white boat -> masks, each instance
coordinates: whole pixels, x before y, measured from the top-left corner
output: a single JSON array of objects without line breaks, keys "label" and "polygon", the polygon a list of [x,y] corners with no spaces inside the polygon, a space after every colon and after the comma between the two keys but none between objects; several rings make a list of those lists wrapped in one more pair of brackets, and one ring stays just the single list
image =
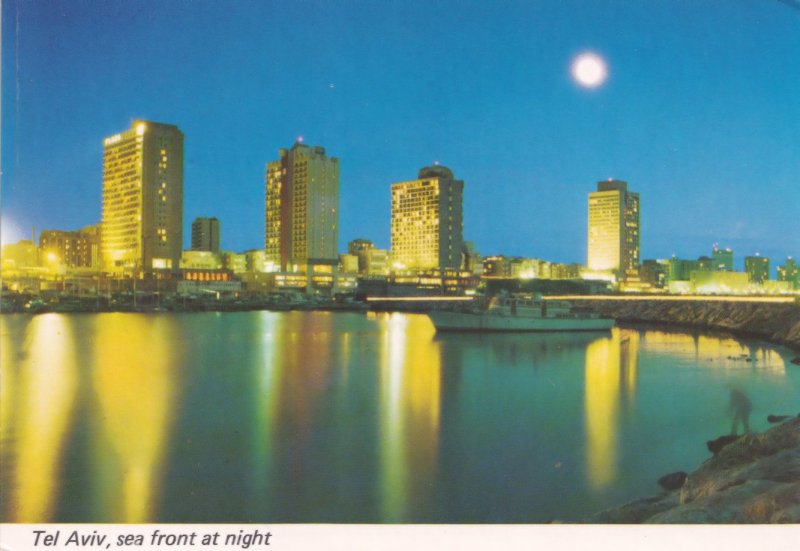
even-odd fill
[{"label": "white boat", "polygon": [[514,332],[563,331],[602,331],[610,329],[614,324],[614,319],[601,317],[596,313],[574,309],[569,301],[557,300],[545,300],[539,295],[494,296],[484,308],[477,307],[463,310],[434,310],[428,313],[437,331],[491,331]]}]

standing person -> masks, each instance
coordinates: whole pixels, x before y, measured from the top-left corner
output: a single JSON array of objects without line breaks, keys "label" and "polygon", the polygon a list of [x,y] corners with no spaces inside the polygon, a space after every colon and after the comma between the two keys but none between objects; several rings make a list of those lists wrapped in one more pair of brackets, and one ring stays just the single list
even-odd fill
[{"label": "standing person", "polygon": [[731,388],[730,393],[730,405],[729,407],[733,414],[731,434],[736,436],[739,422],[741,420],[745,434],[749,433],[749,416],[752,409],[752,403],[744,392],[736,388]]}]

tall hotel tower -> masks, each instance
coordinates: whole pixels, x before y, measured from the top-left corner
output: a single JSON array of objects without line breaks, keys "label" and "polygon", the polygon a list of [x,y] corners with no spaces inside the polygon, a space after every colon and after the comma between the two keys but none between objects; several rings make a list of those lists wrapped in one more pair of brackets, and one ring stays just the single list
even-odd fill
[{"label": "tall hotel tower", "polygon": [[620,276],[638,274],[640,251],[640,223],[639,194],[628,191],[626,181],[610,180],[598,182],[596,192],[589,193],[588,234],[588,252],[587,265],[590,270],[607,270],[616,271]]},{"label": "tall hotel tower", "polygon": [[340,164],[337,158],[326,156],[324,147],[310,147],[298,142],[290,149],[279,149],[279,159],[268,163],[266,173],[266,206],[265,241],[266,261],[271,262],[283,271],[295,271],[310,259],[338,259],[338,242],[339,178]]},{"label": "tall hotel tower", "polygon": [[104,140],[103,203],[101,238],[101,250],[106,271],[118,273],[126,272],[140,274],[158,269],[177,269],[182,251],[183,195],[183,135],[177,126],[136,120],[130,129]]},{"label": "tall hotel tower", "polygon": [[452,171],[443,166],[433,166],[420,169],[417,180],[394,183],[392,187],[391,226],[391,245],[392,261],[396,269],[419,270],[453,268],[460,268],[463,242],[463,222],[462,207],[464,181],[455,180]]}]

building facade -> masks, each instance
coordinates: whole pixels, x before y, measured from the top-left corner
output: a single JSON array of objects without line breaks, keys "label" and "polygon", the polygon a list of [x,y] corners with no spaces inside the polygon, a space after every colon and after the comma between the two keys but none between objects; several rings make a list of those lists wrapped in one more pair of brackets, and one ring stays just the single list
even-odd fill
[{"label": "building facade", "polygon": [[139,275],[161,269],[177,269],[181,258],[183,234],[183,134],[176,126],[145,121],[135,121],[130,129],[104,140],[103,197],[101,233],[101,251],[105,270],[114,273],[127,273]]},{"label": "building facade", "polygon": [[603,271],[614,271],[620,276],[638,274],[640,251],[640,215],[639,194],[627,190],[627,182],[609,179],[598,183],[596,192],[589,192],[587,265],[590,270]]},{"label": "building facade", "polygon": [[324,147],[310,147],[298,142],[290,149],[279,149],[279,159],[267,164],[266,175],[265,244],[266,260],[282,271],[293,270],[307,264],[308,258],[337,259],[338,251],[339,182],[340,164],[338,158],[326,156]]},{"label": "building facade", "polygon": [[39,267],[39,249],[33,240],[23,240],[16,243],[2,245],[0,256],[2,259],[2,269],[12,271]]},{"label": "building facade", "polygon": [[734,271],[733,262],[734,264],[733,251],[731,248],[721,248],[716,245],[715,244],[712,250],[713,270],[718,271]]},{"label": "building facade", "polygon": [[745,270],[751,283],[760,284],[770,280],[770,258],[758,255],[745,257]]},{"label": "building facade", "polygon": [[372,241],[365,239],[356,239],[348,242],[348,254],[355,255],[358,259],[358,274],[363,276],[378,277],[388,276],[390,272],[390,266],[389,251],[384,249],[377,249]]},{"label": "building facade", "polygon": [[191,250],[198,251],[208,251],[216,253],[220,253],[220,224],[218,219],[214,217],[198,217],[193,221],[191,231]]},{"label": "building facade", "polygon": [[778,281],[782,281],[789,282],[795,288],[800,287],[800,269],[797,264],[796,260],[791,257],[788,257],[783,266],[778,266],[777,271],[777,277]]},{"label": "building facade", "polygon": [[391,255],[394,270],[460,269],[463,244],[463,181],[455,179],[452,171],[443,166],[433,166],[420,169],[417,180],[393,183],[392,188],[391,221]]},{"label": "building facade", "polygon": [[88,226],[78,231],[44,230],[40,233],[39,247],[42,261],[48,264],[57,264],[69,268],[99,268],[100,250],[100,241],[99,230],[97,226]]}]

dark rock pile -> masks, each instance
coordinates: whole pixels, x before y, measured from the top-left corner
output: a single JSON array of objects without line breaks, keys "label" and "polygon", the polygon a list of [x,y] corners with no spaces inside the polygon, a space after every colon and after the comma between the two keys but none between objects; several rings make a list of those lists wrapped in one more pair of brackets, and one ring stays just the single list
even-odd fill
[{"label": "dark rock pile", "polygon": [[661,478],[675,486],[683,479],[679,487],[661,495],[627,504],[598,514],[587,521],[595,523],[800,523],[800,419],[792,418],[763,433],[742,436],[723,446],[696,471],[684,477],[674,473]]},{"label": "dark rock pile", "polygon": [[576,301],[573,306],[591,309],[620,321],[665,324],[702,329],[723,330],[739,334],[758,337],[800,351],[800,305],[783,303],[762,303],[695,301],[629,301],[619,300],[597,301]]}]

